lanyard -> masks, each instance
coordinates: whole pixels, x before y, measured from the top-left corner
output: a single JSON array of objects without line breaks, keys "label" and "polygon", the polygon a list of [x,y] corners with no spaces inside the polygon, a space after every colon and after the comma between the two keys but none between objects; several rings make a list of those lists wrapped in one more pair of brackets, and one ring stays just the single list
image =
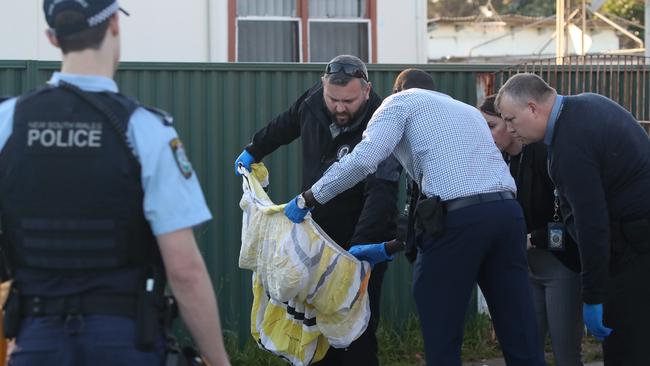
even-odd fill
[{"label": "lanyard", "polygon": [[559,201],[559,193],[557,189],[555,188],[553,194],[554,192],[554,208],[553,221],[555,222],[559,222],[560,218],[559,211],[560,202]]}]

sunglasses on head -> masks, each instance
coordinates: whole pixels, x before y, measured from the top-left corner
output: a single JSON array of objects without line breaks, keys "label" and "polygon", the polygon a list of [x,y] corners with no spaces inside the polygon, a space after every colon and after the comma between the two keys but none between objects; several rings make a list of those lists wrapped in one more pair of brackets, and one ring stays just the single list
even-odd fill
[{"label": "sunglasses on head", "polygon": [[368,78],[364,71],[359,66],[351,64],[336,62],[330,62],[326,67],[325,74],[334,74],[342,72],[346,75],[353,77],[362,79],[368,82]]}]

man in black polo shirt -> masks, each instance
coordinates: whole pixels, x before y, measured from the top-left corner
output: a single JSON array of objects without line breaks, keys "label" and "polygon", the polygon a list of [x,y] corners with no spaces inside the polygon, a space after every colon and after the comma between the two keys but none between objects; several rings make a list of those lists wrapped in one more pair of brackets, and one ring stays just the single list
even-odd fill
[{"label": "man in black polo shirt", "polygon": [[[497,96],[496,105],[512,133],[526,143],[544,140],[548,147],[549,172],[559,195],[567,231],[578,243],[582,265],[582,288],[584,321],[589,331],[603,343],[605,365],[650,365],[650,354],[646,349],[647,332],[650,325],[650,287],[647,282],[650,276],[650,140],[633,116],[623,108],[604,96],[588,93],[575,96],[560,96],[538,76],[531,74],[518,74],[509,79]],[[561,235],[563,228],[551,228]]]}]

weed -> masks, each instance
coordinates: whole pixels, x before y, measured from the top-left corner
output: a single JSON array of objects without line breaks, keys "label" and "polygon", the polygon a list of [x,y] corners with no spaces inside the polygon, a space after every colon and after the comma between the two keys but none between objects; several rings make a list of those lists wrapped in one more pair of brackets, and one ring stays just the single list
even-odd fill
[{"label": "weed", "polygon": [[[382,322],[377,331],[379,350],[378,355],[381,365],[390,366],[415,366],[424,365],[424,346],[419,324],[416,316],[412,315],[399,327],[395,327],[386,322]],[[489,317],[482,315],[478,315],[466,324],[464,341],[462,349],[462,358],[467,361],[483,359],[499,356],[501,353],[497,343],[494,339]],[[226,346],[233,366],[282,366],[287,365],[284,361],[259,348],[251,338],[242,348],[234,334],[226,334]]]}]

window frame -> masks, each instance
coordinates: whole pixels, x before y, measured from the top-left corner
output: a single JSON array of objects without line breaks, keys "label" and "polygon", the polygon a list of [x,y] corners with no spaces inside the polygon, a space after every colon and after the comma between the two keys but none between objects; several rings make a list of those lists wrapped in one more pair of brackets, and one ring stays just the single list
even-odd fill
[{"label": "window frame", "polygon": [[[289,22],[294,22],[298,24],[298,47],[299,63],[303,63],[303,39],[302,22],[300,17],[282,16],[244,16],[240,17],[236,17],[235,22],[235,47],[234,52],[235,62],[250,62],[248,61],[239,61],[239,21],[266,21]],[[288,62],[294,62],[292,61],[285,61]]]},{"label": "window frame", "polygon": [[368,63],[372,61],[373,56],[372,49],[372,26],[370,18],[355,18],[352,17],[348,18],[308,18],[307,23],[308,23],[307,30],[307,62],[312,62],[311,57],[311,45],[310,41],[311,37],[311,22],[326,23],[365,23],[367,27],[368,45],[368,60],[364,62]]},{"label": "window frame", "polygon": [[274,16],[247,16],[237,17],[237,0],[228,0],[228,33],[227,37],[228,59],[229,62],[238,62],[238,19],[243,18],[250,18],[254,17],[266,19],[271,18],[283,18],[299,21],[299,51],[301,63],[310,62],[309,28],[309,23],[311,20],[320,21],[367,22],[369,25],[368,40],[369,63],[377,63],[377,6],[378,0],[366,0],[366,16],[362,18],[351,17],[331,18],[326,18],[318,17],[310,18],[308,9],[310,0],[296,0],[296,17]]}]

